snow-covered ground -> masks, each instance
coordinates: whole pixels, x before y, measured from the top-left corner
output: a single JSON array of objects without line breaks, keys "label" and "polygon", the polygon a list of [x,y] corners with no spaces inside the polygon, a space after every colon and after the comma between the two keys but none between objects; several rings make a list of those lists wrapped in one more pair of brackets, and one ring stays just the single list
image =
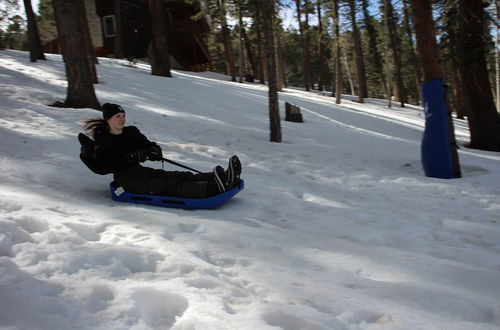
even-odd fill
[{"label": "snow-covered ground", "polygon": [[[237,84],[218,74],[173,71],[173,79],[151,76],[148,66],[128,67],[118,60],[100,59],[97,93],[101,103],[112,102],[125,106],[129,125],[134,125],[163,148],[165,157],[208,172],[217,164],[225,165],[229,156],[237,153],[242,161],[246,189],[219,209],[192,211],[113,202],[107,187],[113,176],[95,176],[80,162],[77,135],[84,119],[100,116],[96,110],[52,108],[46,105],[66,98],[64,66],[59,55],[48,55],[48,60],[31,63],[26,52],[0,51],[0,329],[249,329],[315,329],[500,329],[500,154],[462,148],[459,153],[463,175],[462,179],[444,180],[424,177],[420,161],[420,145],[424,123],[421,107],[387,108],[385,101],[369,99],[365,105],[345,100],[338,106],[331,97],[289,88],[279,95],[283,118],[285,100],[301,107],[305,124],[282,121],[284,143],[268,143],[267,87],[257,84]],[[468,142],[467,123],[455,120],[456,135],[460,143]],[[148,165],[161,168],[161,162]]]}]

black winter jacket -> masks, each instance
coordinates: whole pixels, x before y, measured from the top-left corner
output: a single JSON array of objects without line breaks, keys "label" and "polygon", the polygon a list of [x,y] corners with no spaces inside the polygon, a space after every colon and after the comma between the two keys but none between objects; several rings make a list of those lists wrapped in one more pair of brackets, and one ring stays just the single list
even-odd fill
[{"label": "black winter jacket", "polygon": [[117,173],[125,169],[135,166],[139,166],[139,163],[132,154],[138,150],[148,148],[155,145],[155,143],[150,141],[134,126],[128,126],[123,128],[122,134],[115,135],[108,132],[96,135],[94,138],[95,143],[94,156],[95,162],[103,169],[112,173]]}]

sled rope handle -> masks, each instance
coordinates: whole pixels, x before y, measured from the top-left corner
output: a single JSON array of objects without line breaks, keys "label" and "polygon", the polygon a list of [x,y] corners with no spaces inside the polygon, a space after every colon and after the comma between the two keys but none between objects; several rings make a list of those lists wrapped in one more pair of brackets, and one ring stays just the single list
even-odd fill
[{"label": "sled rope handle", "polygon": [[162,161],[167,162],[180,167],[196,172],[201,174],[202,172],[195,169],[191,168],[187,166],[176,162],[168,159],[166,158],[162,158]]}]

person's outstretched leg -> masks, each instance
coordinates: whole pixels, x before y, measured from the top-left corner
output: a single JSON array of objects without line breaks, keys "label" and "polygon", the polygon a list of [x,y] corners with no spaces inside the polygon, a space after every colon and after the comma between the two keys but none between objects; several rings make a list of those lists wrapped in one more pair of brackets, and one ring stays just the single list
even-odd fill
[{"label": "person's outstretched leg", "polygon": [[232,188],[238,184],[240,177],[242,169],[241,163],[238,157],[239,156],[234,155],[233,156],[229,158],[229,162],[226,176],[227,182],[226,180],[226,185],[231,188]]},{"label": "person's outstretched leg", "polygon": [[214,175],[214,179],[220,192],[221,193],[225,192],[231,188],[227,185],[227,180],[226,173],[222,167],[220,166],[216,166],[213,171]]}]

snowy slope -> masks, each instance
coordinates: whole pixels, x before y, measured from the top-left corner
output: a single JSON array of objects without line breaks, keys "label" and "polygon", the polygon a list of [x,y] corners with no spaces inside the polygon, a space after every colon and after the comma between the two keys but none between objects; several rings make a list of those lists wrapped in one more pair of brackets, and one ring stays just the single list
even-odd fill
[{"label": "snowy slope", "polygon": [[[174,79],[151,76],[145,64],[133,69],[116,60],[101,59],[98,68],[100,83],[95,86],[100,103],[113,102],[125,106],[129,125],[134,125],[163,148],[166,157],[209,172],[217,163],[225,166],[229,155],[238,154],[242,161],[246,189],[220,209],[190,211],[113,202],[107,189],[112,177],[94,175],[80,162],[77,135],[84,119],[100,116],[96,110],[51,108],[45,105],[66,98],[64,66],[59,55],[48,55],[48,60],[30,64],[27,53],[0,50],[0,329],[287,329],[500,329],[500,154],[462,148],[459,153],[464,178],[443,180],[424,177],[420,162],[420,144],[424,123],[421,107],[387,108],[385,101],[369,100],[364,105],[345,100],[338,106],[331,97],[290,88],[280,94],[280,107],[287,101],[302,107],[305,124],[282,121],[284,143],[268,143],[267,87],[257,84],[237,84],[218,74],[173,71]],[[456,135],[460,143],[468,141],[467,122],[455,120]],[[162,168],[160,162],[147,165]]]}]

